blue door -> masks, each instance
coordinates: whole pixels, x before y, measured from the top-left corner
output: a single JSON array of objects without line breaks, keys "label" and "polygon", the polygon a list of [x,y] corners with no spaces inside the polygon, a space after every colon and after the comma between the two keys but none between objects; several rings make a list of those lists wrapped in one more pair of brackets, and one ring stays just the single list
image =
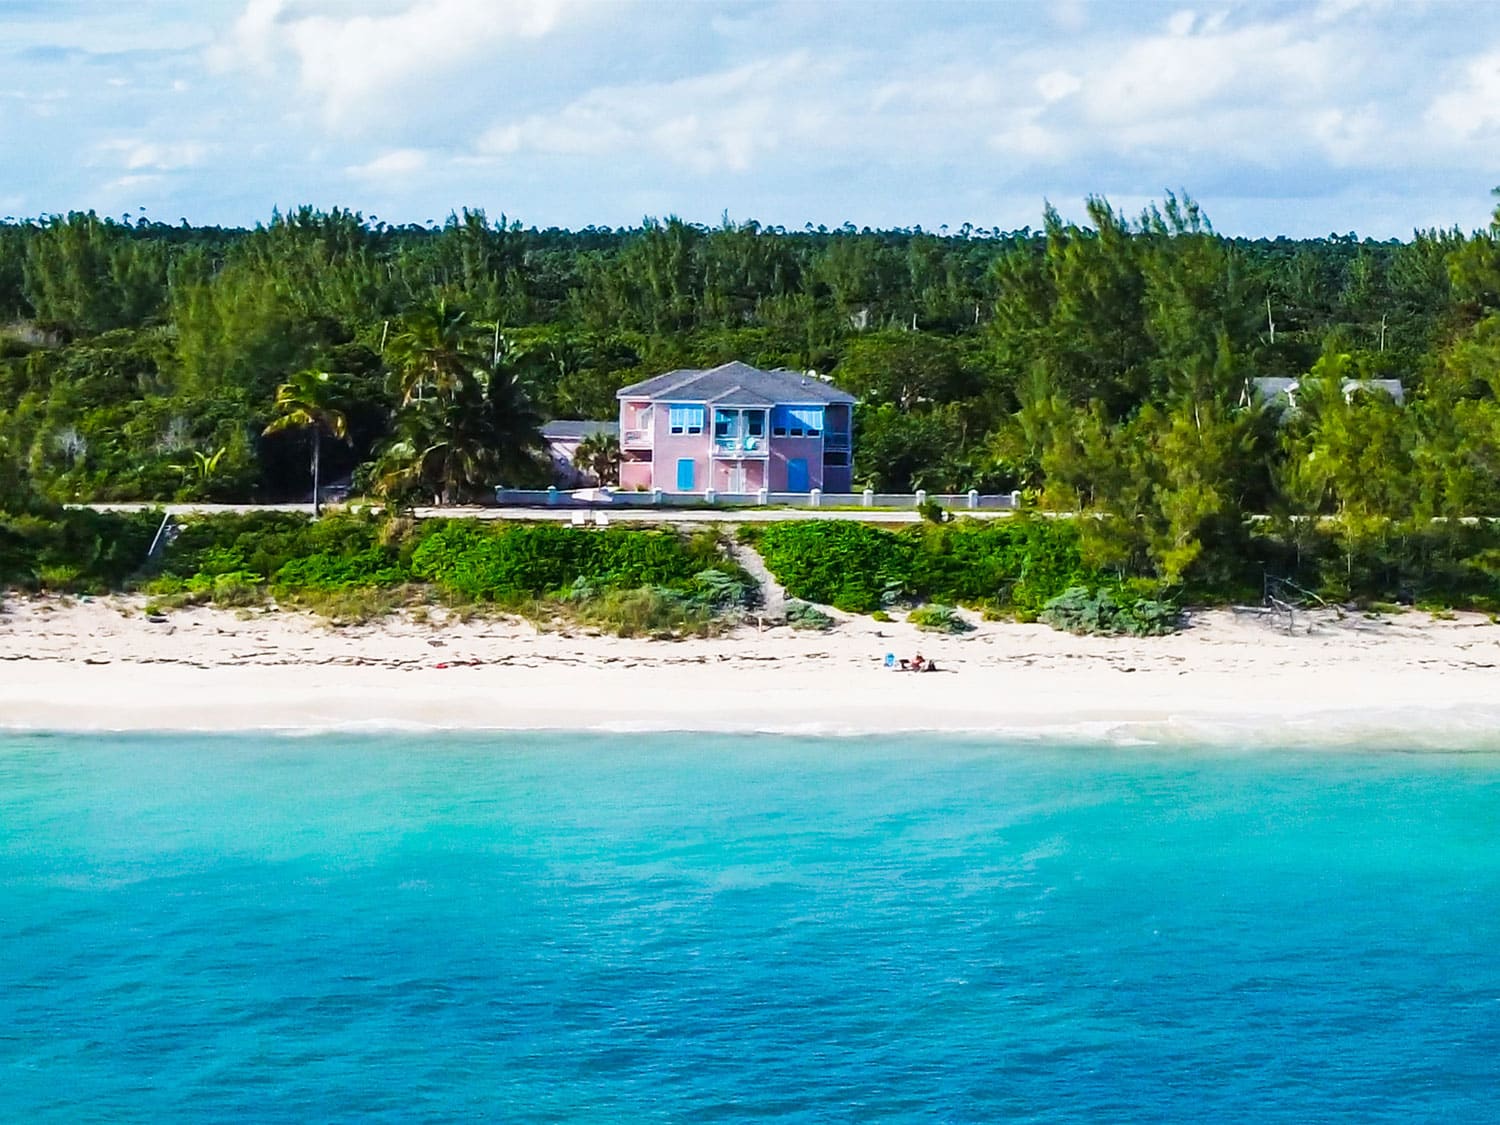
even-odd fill
[{"label": "blue door", "polygon": [[695,464],[694,459],[688,458],[678,459],[677,466],[677,477],[676,490],[680,492],[691,492],[695,490]]},{"label": "blue door", "polygon": [[807,462],[805,458],[788,459],[787,466],[787,491],[794,493],[809,492],[809,479]]}]

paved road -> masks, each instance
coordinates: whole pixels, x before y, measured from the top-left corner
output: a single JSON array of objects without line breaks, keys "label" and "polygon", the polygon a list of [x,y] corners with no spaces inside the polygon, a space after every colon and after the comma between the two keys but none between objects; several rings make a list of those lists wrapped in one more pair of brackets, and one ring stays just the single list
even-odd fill
[{"label": "paved road", "polygon": [[[473,518],[495,520],[570,521],[577,515],[591,522],[602,515],[611,523],[738,523],[795,520],[849,520],[874,523],[902,524],[919,522],[921,518],[916,511],[869,509],[742,508],[728,509],[669,509],[602,507],[591,511],[580,508],[447,506],[415,508],[416,518]],[[265,511],[279,511],[312,514],[312,504],[185,504],[105,503],[75,506],[104,511],[160,510],[176,516]],[[984,519],[1009,516],[1008,510],[977,510],[956,512]],[[325,505],[325,512],[341,510],[334,506]]]}]

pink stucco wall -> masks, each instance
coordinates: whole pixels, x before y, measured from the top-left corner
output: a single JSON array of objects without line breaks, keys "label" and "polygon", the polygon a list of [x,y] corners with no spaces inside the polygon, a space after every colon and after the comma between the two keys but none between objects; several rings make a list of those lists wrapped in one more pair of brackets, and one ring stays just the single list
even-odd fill
[{"label": "pink stucco wall", "polygon": [[653,487],[653,479],[652,464],[650,460],[633,461],[622,458],[620,469],[620,488],[627,490],[634,490],[638,488],[649,489]]},{"label": "pink stucco wall", "polygon": [[709,487],[708,467],[709,425],[705,420],[705,432],[694,435],[674,435],[670,433],[669,411],[664,407],[657,410],[654,427],[654,456],[656,485],[666,491],[676,491],[678,487],[678,462],[683,459],[691,459],[694,463],[694,479],[692,491],[701,492]]},{"label": "pink stucco wall", "polygon": [[[722,459],[714,459],[713,480],[715,489],[721,492],[736,492],[753,493],[765,486],[767,462],[763,460],[747,459],[741,462]],[[734,471],[737,464],[743,465],[743,485],[738,487],[734,477]]]}]

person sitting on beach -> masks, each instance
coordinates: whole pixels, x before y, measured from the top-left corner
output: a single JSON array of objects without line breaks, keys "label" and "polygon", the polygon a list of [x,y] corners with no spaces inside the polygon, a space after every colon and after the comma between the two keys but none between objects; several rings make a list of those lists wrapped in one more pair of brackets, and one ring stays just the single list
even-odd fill
[{"label": "person sitting on beach", "polygon": [[919,672],[926,670],[926,663],[922,655],[918,652],[912,659],[910,664],[911,670]]}]

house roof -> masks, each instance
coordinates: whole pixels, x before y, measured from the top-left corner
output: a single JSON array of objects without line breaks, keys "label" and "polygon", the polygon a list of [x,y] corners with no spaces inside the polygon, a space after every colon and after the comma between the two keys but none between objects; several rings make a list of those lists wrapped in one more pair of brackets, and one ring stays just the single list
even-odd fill
[{"label": "house roof", "polygon": [[619,425],[617,421],[567,420],[554,420],[546,423],[540,428],[544,439],[549,441],[570,440],[579,440],[598,435],[619,436]]},{"label": "house roof", "polygon": [[618,392],[618,398],[669,399],[722,405],[829,404],[854,404],[854,397],[813,375],[784,369],[760,370],[737,360],[709,369],[678,369],[626,387]]}]

